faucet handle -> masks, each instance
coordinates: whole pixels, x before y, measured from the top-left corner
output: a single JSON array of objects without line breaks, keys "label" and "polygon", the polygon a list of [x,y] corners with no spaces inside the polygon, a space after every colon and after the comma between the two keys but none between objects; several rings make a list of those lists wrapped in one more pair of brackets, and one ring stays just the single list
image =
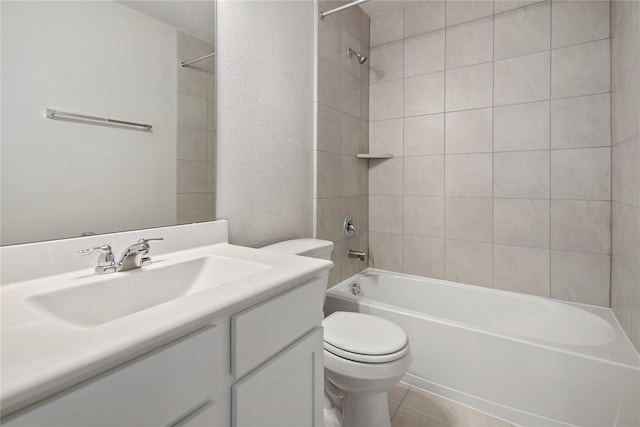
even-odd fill
[{"label": "faucet handle", "polygon": [[107,253],[107,254],[112,253],[112,249],[110,245],[106,244],[101,246],[79,250],[76,252],[80,255],[86,255],[94,252],[101,251]]},{"label": "faucet handle", "polygon": [[100,274],[107,273],[115,272],[116,270],[115,261],[111,246],[107,244],[100,246],[76,251],[80,255],[85,255],[99,251],[102,252],[99,257],[97,265],[95,268],[96,273]]},{"label": "faucet handle", "polygon": [[162,238],[150,238],[148,239],[142,238],[138,240],[138,243],[148,243],[150,241],[161,241],[165,239],[161,237]]}]

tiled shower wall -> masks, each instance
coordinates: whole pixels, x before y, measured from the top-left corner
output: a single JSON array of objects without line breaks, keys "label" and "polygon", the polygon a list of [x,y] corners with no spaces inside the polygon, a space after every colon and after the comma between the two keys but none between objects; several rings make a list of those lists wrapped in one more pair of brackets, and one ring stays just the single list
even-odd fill
[{"label": "tiled shower wall", "polygon": [[214,220],[215,216],[216,155],[215,88],[215,57],[204,60],[185,67],[180,67],[179,62],[194,59],[214,52],[214,45],[178,30],[177,37],[178,99],[177,172],[177,220],[178,224]]},{"label": "tiled shower wall", "polygon": [[610,128],[610,34],[608,1],[421,1],[371,18],[370,127],[370,152],[394,154],[393,159],[372,161],[369,176],[370,241],[371,263],[373,267],[579,302],[608,306],[610,286],[611,147]]},{"label": "tiled shower wall", "polygon": [[[369,94],[368,88],[369,62],[360,65],[355,57],[350,58],[347,53],[348,48],[369,56],[369,17],[358,7],[354,7],[318,20],[317,66],[317,93],[316,102],[317,126],[315,150],[317,173],[314,200],[316,216],[314,235],[318,238],[334,241],[335,247],[331,257],[335,265],[330,274],[329,287],[367,267],[367,263],[345,257],[348,249],[368,250],[368,169],[367,160],[358,159],[355,154],[368,152],[368,132]],[[343,233],[343,221],[348,214],[356,219],[357,231],[355,238],[346,239]],[[328,10],[346,3],[341,1],[320,1],[319,10]]]},{"label": "tiled shower wall", "polygon": [[621,324],[636,347],[640,351],[640,60],[640,1],[613,1],[612,6],[611,22],[612,30],[613,146],[612,151],[612,281],[611,306]]}]

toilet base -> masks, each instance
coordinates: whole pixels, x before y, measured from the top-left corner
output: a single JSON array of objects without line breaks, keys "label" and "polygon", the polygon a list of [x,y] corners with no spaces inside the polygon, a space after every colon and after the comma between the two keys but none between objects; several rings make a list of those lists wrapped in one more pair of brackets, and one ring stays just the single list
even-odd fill
[{"label": "toilet base", "polygon": [[342,427],[391,427],[387,394],[386,392],[365,394],[361,393],[350,393],[345,393],[342,415]]}]

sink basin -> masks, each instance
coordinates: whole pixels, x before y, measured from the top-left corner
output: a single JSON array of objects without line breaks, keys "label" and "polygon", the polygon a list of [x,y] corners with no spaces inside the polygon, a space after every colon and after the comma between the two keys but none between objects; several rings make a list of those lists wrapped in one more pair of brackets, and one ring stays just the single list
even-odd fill
[{"label": "sink basin", "polygon": [[65,322],[82,327],[93,327],[175,299],[223,284],[268,269],[267,265],[232,258],[216,256],[208,256],[168,265],[157,264],[149,267],[101,276],[93,276],[88,283],[31,296],[26,299],[27,304]]}]

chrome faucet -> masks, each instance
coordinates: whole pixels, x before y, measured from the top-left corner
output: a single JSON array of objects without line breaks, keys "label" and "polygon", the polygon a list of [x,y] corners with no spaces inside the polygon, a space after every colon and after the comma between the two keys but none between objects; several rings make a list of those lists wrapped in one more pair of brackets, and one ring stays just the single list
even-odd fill
[{"label": "chrome faucet", "polygon": [[117,270],[111,246],[107,244],[97,247],[90,248],[78,251],[78,254],[82,255],[86,255],[91,253],[101,251],[100,255],[98,259],[98,263],[95,269],[95,274],[103,274],[116,272]]},{"label": "chrome faucet", "polygon": [[135,243],[126,248],[116,263],[111,246],[107,244],[97,247],[79,250],[77,254],[86,255],[94,252],[101,251],[95,270],[96,274],[103,274],[129,270],[139,268],[151,263],[151,258],[147,256],[150,248],[149,241],[156,241],[163,240],[163,238],[158,238],[146,239],[142,238]]},{"label": "chrome faucet", "polygon": [[117,271],[125,271],[142,267],[151,263],[151,258],[147,256],[150,248],[149,241],[159,241],[164,239],[162,238],[158,238],[146,239],[142,238],[135,243],[129,246],[122,254],[117,264]]},{"label": "chrome faucet", "polygon": [[365,262],[367,258],[366,252],[364,251],[360,251],[356,250],[348,249],[347,254],[348,258],[353,259],[357,259],[363,262]]}]

